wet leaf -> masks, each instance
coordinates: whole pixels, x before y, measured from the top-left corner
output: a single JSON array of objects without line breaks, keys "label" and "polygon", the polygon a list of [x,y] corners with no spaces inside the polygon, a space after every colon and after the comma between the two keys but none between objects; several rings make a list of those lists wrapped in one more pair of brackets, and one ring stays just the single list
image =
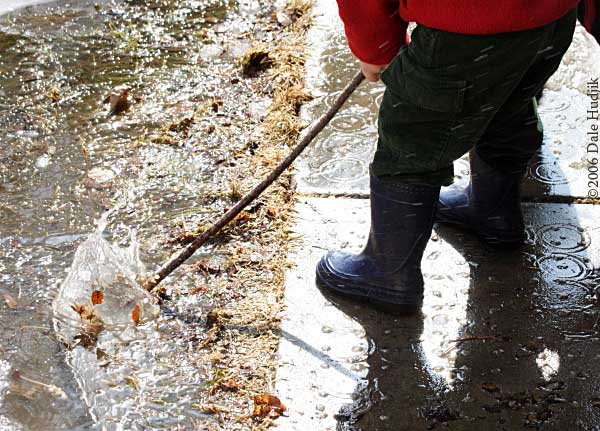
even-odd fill
[{"label": "wet leaf", "polygon": [[282,415],[287,408],[285,406],[278,397],[268,394],[264,394],[260,395],[254,396],[254,408],[253,417],[261,419],[268,417],[273,419],[278,417]]},{"label": "wet leaf", "polygon": [[207,404],[209,405],[205,405],[199,406],[201,411],[206,414],[215,414],[223,412],[227,413],[231,411],[225,407],[219,405],[213,404]]},{"label": "wet leaf", "polygon": [[153,143],[170,145],[174,146],[178,146],[179,144],[179,140],[165,134],[166,135],[157,136],[152,138],[151,140]]},{"label": "wet leaf", "polygon": [[5,301],[7,306],[12,309],[16,308],[18,306],[18,302],[17,299],[7,292],[2,292],[2,296]]},{"label": "wet leaf", "polygon": [[88,321],[92,321],[96,316],[95,309],[92,307],[90,307],[86,304],[73,304],[71,307],[75,312],[79,314],[82,320]]},{"label": "wet leaf", "polygon": [[139,304],[136,304],[132,312],[132,319],[133,321],[136,325],[139,324],[140,320],[140,308]]},{"label": "wet leaf", "polygon": [[168,127],[168,131],[179,133],[187,134],[192,126],[193,126],[194,122],[192,118],[183,118],[183,119],[177,122],[173,123]]},{"label": "wet leaf", "polygon": [[109,115],[116,115],[125,111],[129,109],[130,103],[128,99],[130,88],[125,86],[119,86],[114,89],[104,100],[104,104],[109,104]]},{"label": "wet leaf", "polygon": [[239,390],[239,386],[235,380],[233,379],[229,379],[221,383],[221,389],[226,391],[230,391],[234,392]]},{"label": "wet leaf", "polygon": [[96,290],[92,292],[91,300],[94,305],[102,304],[103,302],[103,292],[99,290]]},{"label": "wet leaf", "polygon": [[495,392],[499,391],[499,389],[496,384],[492,383],[483,383],[482,385],[481,383],[481,388],[486,391],[491,392]]},{"label": "wet leaf", "polygon": [[261,48],[254,47],[247,51],[243,58],[241,62],[242,74],[246,77],[255,77],[261,72],[269,68],[273,65],[273,60],[269,57],[269,52]]},{"label": "wet leaf", "polygon": [[125,380],[129,386],[130,386],[136,390],[137,391],[141,390],[140,389],[140,387],[138,379],[134,376],[125,376]]}]

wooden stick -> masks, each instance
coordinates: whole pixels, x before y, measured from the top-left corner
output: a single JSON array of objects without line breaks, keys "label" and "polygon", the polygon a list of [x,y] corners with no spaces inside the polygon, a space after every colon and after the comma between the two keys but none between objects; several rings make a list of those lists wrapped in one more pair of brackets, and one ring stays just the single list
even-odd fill
[{"label": "wooden stick", "polygon": [[349,97],[361,83],[365,77],[360,71],[343,90],[328,110],[308,127],[303,137],[286,158],[266,177],[217,220],[206,230],[199,235],[188,245],[174,254],[163,266],[143,283],[143,287],[148,291],[153,292],[160,282],[180,266],[211,238],[230,222],[278,178],[296,159],[330,121]]}]

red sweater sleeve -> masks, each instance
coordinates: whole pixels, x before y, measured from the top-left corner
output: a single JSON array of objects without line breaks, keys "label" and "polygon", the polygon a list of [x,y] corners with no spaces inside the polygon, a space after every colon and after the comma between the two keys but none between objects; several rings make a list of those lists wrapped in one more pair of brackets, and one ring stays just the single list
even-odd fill
[{"label": "red sweater sleeve", "polygon": [[364,62],[377,65],[384,65],[389,63],[399,51],[400,47],[406,43],[406,32],[408,24],[402,20],[399,14],[399,0],[337,0],[340,16],[344,24],[346,36],[351,51],[358,59]]}]

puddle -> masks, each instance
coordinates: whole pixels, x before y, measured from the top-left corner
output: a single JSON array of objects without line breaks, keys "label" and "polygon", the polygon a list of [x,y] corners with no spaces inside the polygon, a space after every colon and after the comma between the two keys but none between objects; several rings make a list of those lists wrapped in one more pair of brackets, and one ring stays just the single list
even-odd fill
[{"label": "puddle", "polygon": [[[175,300],[157,321],[144,324],[117,337],[108,330],[101,333],[94,348],[84,346],[91,340],[78,338],[79,346],[65,350],[63,340],[72,346],[73,334],[61,329],[55,334],[52,324],[52,302],[81,242],[95,229],[95,222],[108,208],[115,208],[103,237],[117,245],[128,246],[130,229],[137,229],[142,259],[150,269],[166,258],[172,246],[161,241],[176,227],[189,227],[222,211],[231,201],[224,185],[243,171],[245,161],[236,156],[251,140],[263,105],[247,110],[254,98],[252,84],[239,78],[237,60],[250,44],[250,37],[269,38],[255,22],[268,12],[256,1],[97,1],[79,0],[34,6],[0,16],[0,261],[0,428],[36,430],[87,429],[189,429],[214,421],[200,411],[197,405],[208,371],[190,350],[190,341],[201,337],[204,330],[198,316],[206,306],[199,295]],[[130,107],[123,113],[110,117],[103,101],[117,86],[128,86]],[[190,280],[181,275],[181,290],[191,288]],[[8,9],[4,1],[0,13]]]}]

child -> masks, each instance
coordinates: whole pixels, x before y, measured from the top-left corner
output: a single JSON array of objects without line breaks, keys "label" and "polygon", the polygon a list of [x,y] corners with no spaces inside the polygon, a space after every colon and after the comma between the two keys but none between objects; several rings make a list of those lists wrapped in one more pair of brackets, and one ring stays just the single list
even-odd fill
[{"label": "child", "polygon": [[[578,0],[337,0],[350,48],[357,58],[367,81],[383,80],[386,87],[378,118],[379,139],[370,171],[371,231],[362,253],[330,252],[317,264],[317,282],[323,289],[369,302],[381,309],[398,314],[418,311],[424,294],[421,260],[435,221],[454,224],[474,231],[483,241],[498,247],[518,247],[524,240],[524,225],[520,205],[520,181],[530,158],[541,146],[543,136],[534,98],[558,67],[572,40],[577,17]],[[471,178],[466,190],[452,185],[440,192],[440,187],[452,184],[453,162],[467,152],[470,158]],[[404,45],[408,21],[417,22],[409,44]]]}]

